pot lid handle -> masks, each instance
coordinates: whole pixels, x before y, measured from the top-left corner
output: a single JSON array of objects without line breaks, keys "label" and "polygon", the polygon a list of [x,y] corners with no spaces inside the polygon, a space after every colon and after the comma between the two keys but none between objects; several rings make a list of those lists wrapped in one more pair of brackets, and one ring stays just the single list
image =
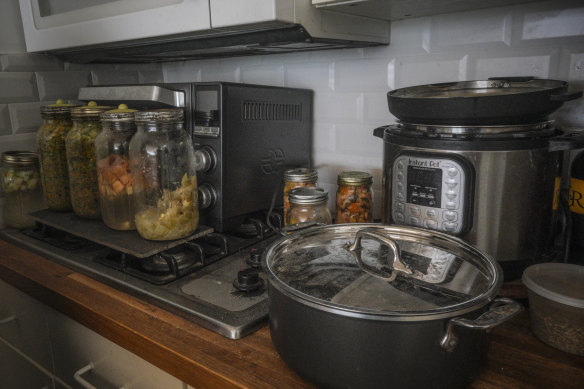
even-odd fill
[{"label": "pot lid handle", "polygon": [[[373,276],[381,279],[385,281],[392,282],[397,277],[398,273],[412,276],[413,272],[407,265],[402,262],[399,247],[395,241],[387,236],[379,233],[377,230],[365,228],[357,231],[354,243],[347,242],[343,247],[353,255],[360,269]],[[377,268],[364,263],[361,257],[361,249],[362,251],[361,240],[365,237],[375,239],[389,247],[394,259],[392,266],[384,266],[381,268]]]}]

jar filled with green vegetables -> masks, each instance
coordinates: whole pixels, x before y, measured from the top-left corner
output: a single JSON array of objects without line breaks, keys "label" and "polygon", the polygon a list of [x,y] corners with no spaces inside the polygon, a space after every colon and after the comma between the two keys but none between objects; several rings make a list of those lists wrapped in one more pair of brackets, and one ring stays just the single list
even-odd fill
[{"label": "jar filled with green vegetables", "polygon": [[100,208],[96,166],[95,138],[102,130],[100,119],[100,114],[113,108],[108,106],[99,106],[94,102],[90,102],[88,106],[71,108],[71,115],[73,122],[73,127],[66,137],[66,150],[71,198],[72,209],[78,216],[86,218],[101,218]]},{"label": "jar filled with green vegetables", "polygon": [[36,153],[25,151],[9,151],[2,153],[0,159],[1,183],[1,187],[5,197],[3,207],[4,219],[7,226],[20,229],[25,228],[34,227],[35,221],[28,214],[46,207],[41,186],[38,157]]},{"label": "jar filled with green vegetables", "polygon": [[118,230],[131,230],[136,229],[134,218],[135,212],[133,197],[133,183],[130,166],[129,153],[129,143],[136,130],[134,115],[135,110],[129,109],[125,104],[121,104],[117,109],[104,112],[100,116],[103,130],[97,137],[95,142],[97,162],[97,172],[102,220],[108,227]]},{"label": "jar filled with green vegetables", "polygon": [[76,105],[63,103],[63,100],[59,100],[54,104],[44,106],[40,109],[43,122],[37,134],[37,146],[38,150],[41,174],[41,179],[44,196],[49,209],[57,211],[69,211],[72,209],[70,195],[65,140],[72,126],[70,111]]}]

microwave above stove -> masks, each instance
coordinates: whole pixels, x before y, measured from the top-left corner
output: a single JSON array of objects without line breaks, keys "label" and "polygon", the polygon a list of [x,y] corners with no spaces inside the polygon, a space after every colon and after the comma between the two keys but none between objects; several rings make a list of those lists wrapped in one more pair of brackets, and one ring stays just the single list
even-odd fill
[{"label": "microwave above stove", "polygon": [[201,223],[221,232],[228,231],[240,226],[245,216],[253,212],[267,210],[271,205],[273,194],[277,193],[275,205],[281,205],[281,185],[284,170],[293,167],[311,167],[311,144],[313,94],[311,90],[224,82],[201,82],[197,83],[176,83],[141,85],[96,86],[80,88],[78,98],[82,101],[95,101],[103,105],[116,106],[122,102],[135,109],[150,107],[179,107],[185,109],[185,127],[190,134],[202,169],[198,172],[199,200]]}]

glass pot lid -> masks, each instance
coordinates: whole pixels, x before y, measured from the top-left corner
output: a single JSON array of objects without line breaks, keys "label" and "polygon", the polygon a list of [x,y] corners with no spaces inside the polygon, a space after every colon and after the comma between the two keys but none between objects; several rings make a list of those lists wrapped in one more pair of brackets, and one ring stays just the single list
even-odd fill
[{"label": "glass pot lid", "polygon": [[264,266],[271,285],[292,298],[319,308],[344,314],[362,316],[388,320],[424,320],[458,315],[478,309],[494,298],[502,282],[502,275],[499,265],[491,258],[472,246],[455,237],[437,232],[409,227],[372,224],[346,224],[315,227],[282,238],[272,244],[264,254]]}]

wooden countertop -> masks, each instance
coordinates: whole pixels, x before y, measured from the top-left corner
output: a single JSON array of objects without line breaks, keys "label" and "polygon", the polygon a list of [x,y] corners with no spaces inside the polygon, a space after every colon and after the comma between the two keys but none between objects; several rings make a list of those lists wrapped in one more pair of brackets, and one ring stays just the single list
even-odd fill
[{"label": "wooden countertop", "polygon": [[[314,387],[286,366],[272,346],[268,325],[241,340],[231,340],[204,329],[191,322],[69,269],[49,261],[40,256],[0,240],[0,278],[59,311],[183,381],[198,388],[310,388]],[[540,342],[531,332],[527,311],[517,317],[497,327],[492,331],[488,359],[480,375],[471,385],[472,389],[565,388],[584,388],[584,358],[556,350]],[[503,287],[502,294],[522,297],[524,290],[516,283]]]}]

